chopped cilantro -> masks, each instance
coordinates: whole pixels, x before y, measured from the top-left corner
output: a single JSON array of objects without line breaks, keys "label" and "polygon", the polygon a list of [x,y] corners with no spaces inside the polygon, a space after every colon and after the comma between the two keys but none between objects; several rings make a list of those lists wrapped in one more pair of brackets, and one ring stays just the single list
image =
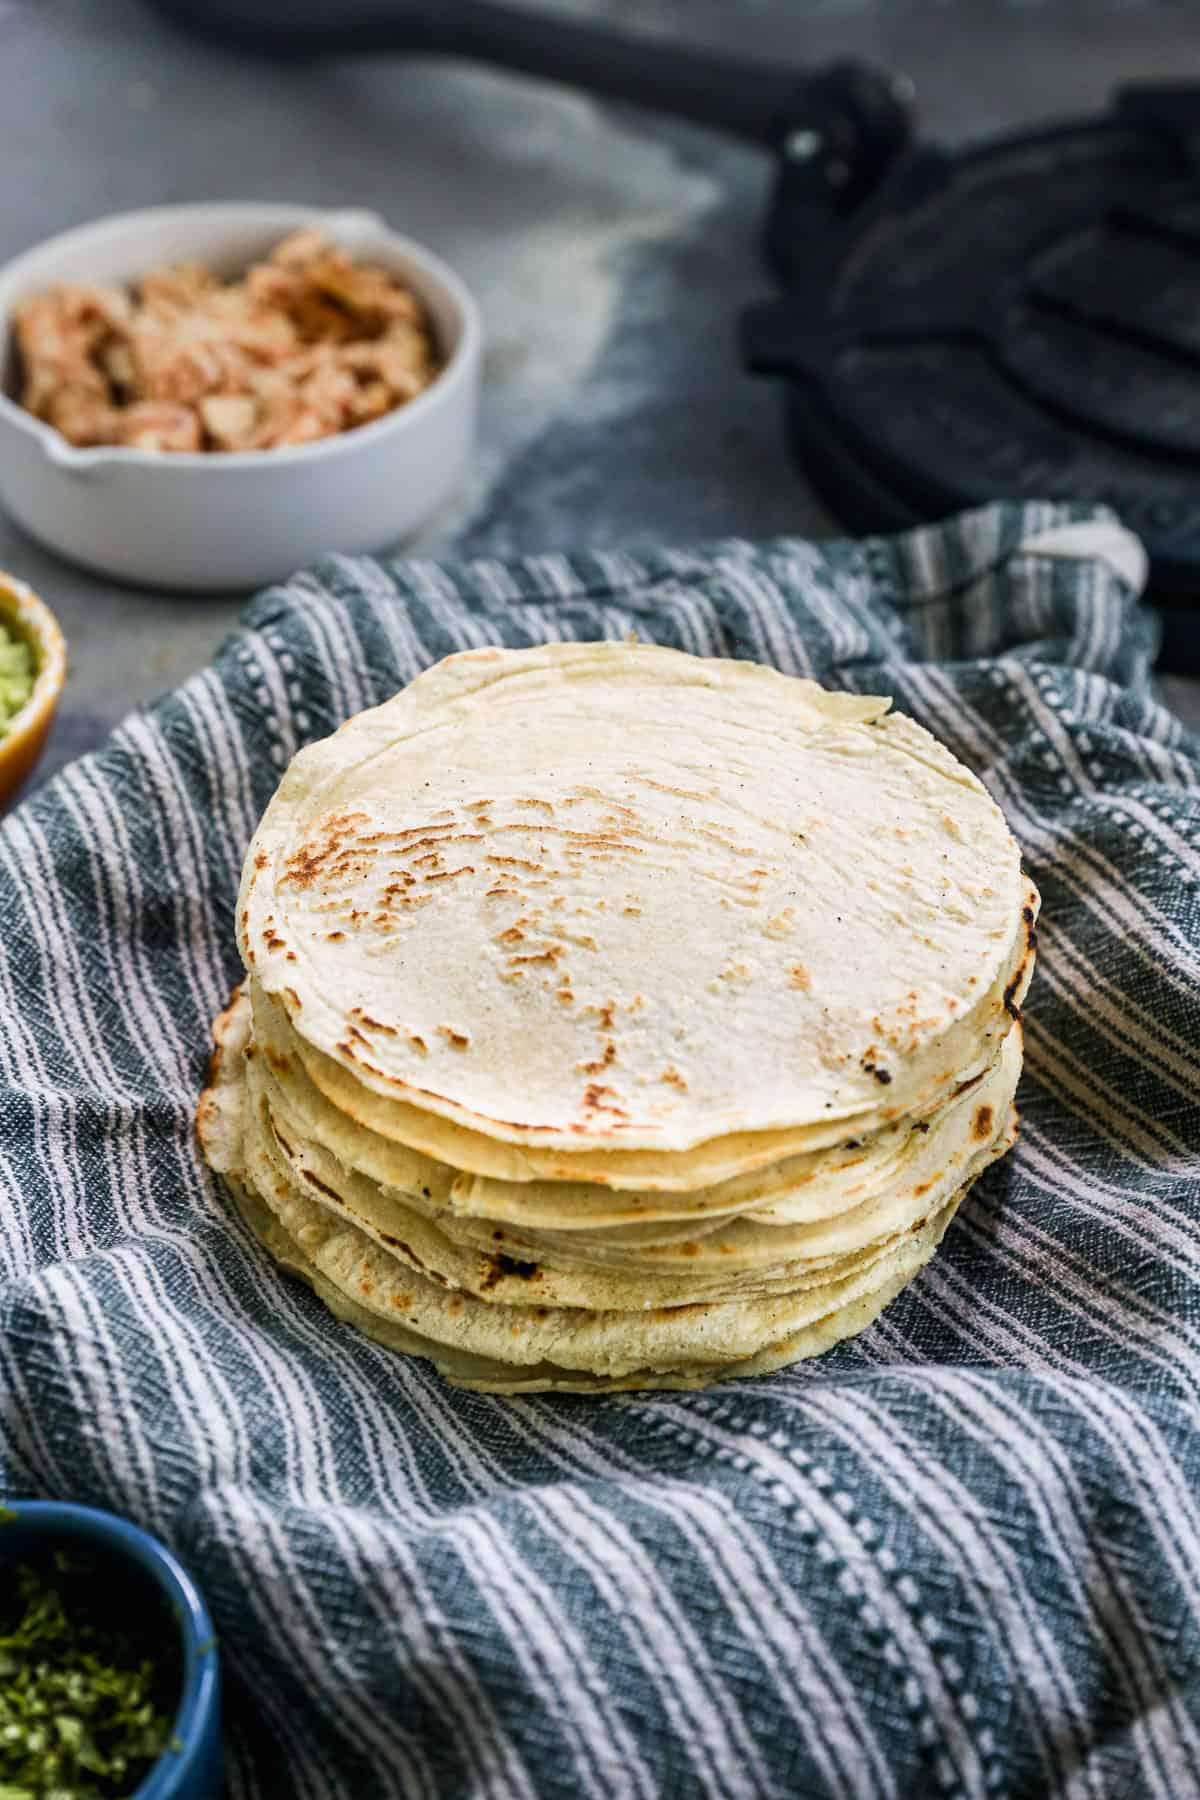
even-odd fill
[{"label": "chopped cilantro", "polygon": [[169,1616],[152,1590],[145,1593],[144,1604],[133,1604],[127,1577],[122,1585],[112,1565],[84,1550],[59,1548],[0,1568],[0,1800],[119,1800],[132,1794],[170,1741],[171,1721],[178,1695],[178,1653],[168,1626]]}]

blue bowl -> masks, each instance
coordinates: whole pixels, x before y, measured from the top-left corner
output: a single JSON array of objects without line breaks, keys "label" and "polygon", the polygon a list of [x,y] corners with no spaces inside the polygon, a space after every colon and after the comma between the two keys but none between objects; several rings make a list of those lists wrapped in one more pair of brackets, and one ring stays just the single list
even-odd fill
[{"label": "blue bowl", "polygon": [[212,1624],[205,1603],[190,1575],[165,1546],[138,1527],[110,1513],[84,1506],[57,1502],[13,1501],[4,1503],[10,1516],[0,1529],[0,1565],[17,1561],[34,1551],[75,1541],[134,1567],[156,1587],[169,1606],[178,1628],[182,1670],[182,1693],[172,1729],[175,1748],[166,1750],[137,1790],[132,1800],[218,1800],[222,1785],[219,1661]]}]

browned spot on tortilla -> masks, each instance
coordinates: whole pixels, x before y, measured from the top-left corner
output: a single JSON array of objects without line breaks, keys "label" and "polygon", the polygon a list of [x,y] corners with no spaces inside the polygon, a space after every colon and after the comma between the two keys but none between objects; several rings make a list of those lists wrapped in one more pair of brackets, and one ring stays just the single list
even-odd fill
[{"label": "browned spot on tortilla", "polygon": [[428,1054],[428,1047],[426,1041],[421,1035],[410,1029],[406,1028],[406,1035],[409,1041],[423,1054]]},{"label": "browned spot on tortilla", "polygon": [[292,1065],[287,1054],[280,1052],[269,1044],[264,1046],[264,1054],[269,1065],[277,1074],[286,1074]]},{"label": "browned spot on tortilla", "polygon": [[339,941],[345,938],[345,933],[340,930],[334,930],[326,934],[327,941]]},{"label": "browned spot on tortilla", "polygon": [[919,1198],[925,1193],[934,1185],[932,1181],[928,1181],[914,1186],[912,1191],[915,1198]]},{"label": "browned spot on tortilla", "polygon": [[790,986],[805,992],[811,991],[812,981],[811,975],[807,968],[801,964],[791,965],[789,972]]},{"label": "browned spot on tortilla", "polygon": [[286,960],[293,963],[297,962],[299,960],[297,955],[294,951],[288,950],[286,954]]},{"label": "browned spot on tortilla", "polygon": [[368,1280],[364,1279],[360,1284],[360,1291],[365,1295],[370,1295],[373,1291],[373,1284]]},{"label": "browned spot on tortilla", "polygon": [[617,1103],[621,1097],[615,1089],[601,1084],[589,1083],[584,1094],[583,1104],[586,1109],[610,1113],[619,1118],[627,1118],[629,1114]]},{"label": "browned spot on tortilla", "polygon": [[680,1071],[672,1064],[665,1069],[660,1077],[660,1081],[674,1086],[685,1092],[688,1091],[688,1084],[686,1079]]},{"label": "browned spot on tortilla", "polygon": [[359,1009],[355,1015],[368,1030],[394,1037],[400,1035],[395,1027],[375,1019]]},{"label": "browned spot on tortilla", "polygon": [[496,941],[502,943],[513,943],[523,941],[525,933],[515,924],[497,935]]},{"label": "browned spot on tortilla", "polygon": [[254,861],[255,867],[261,870],[265,868],[269,862],[265,852],[260,849],[256,854]]},{"label": "browned spot on tortilla", "polygon": [[291,1157],[295,1155],[295,1151],[285,1136],[276,1119],[272,1115],[270,1121],[274,1136],[287,1155]]},{"label": "browned spot on tortilla", "polygon": [[432,872],[423,878],[426,882],[431,882],[457,878],[463,874],[476,872],[473,865],[463,865],[453,870]]},{"label": "browned spot on tortilla", "polygon": [[988,1138],[992,1133],[994,1118],[992,1106],[984,1104],[977,1109],[974,1117],[973,1128],[975,1136],[982,1141]]},{"label": "browned spot on tortilla", "polygon": [[504,1277],[515,1277],[528,1281],[539,1278],[540,1272],[538,1263],[518,1260],[502,1253],[489,1259],[487,1272],[479,1284],[479,1291],[483,1293],[492,1290]]},{"label": "browned spot on tortilla", "polygon": [[[381,1230],[378,1235],[382,1241],[395,1248],[408,1258],[410,1262],[423,1272],[428,1272],[422,1260],[407,1243],[392,1235]],[[435,1279],[443,1279],[435,1276]]]},{"label": "browned spot on tortilla", "polygon": [[345,1203],[340,1195],[331,1187],[309,1171],[305,1171],[305,1177],[309,1184],[315,1187],[332,1199],[340,1206],[344,1207]]},{"label": "browned spot on tortilla", "polygon": [[436,855],[437,849],[448,841],[451,835],[444,828],[435,835],[426,834],[418,837],[411,843],[399,845],[396,850],[397,855],[411,858],[413,851],[430,848]]},{"label": "browned spot on tortilla", "polygon": [[552,964],[559,960],[565,953],[564,946],[557,944],[540,951],[514,954],[508,959],[510,966],[515,966],[548,963]]},{"label": "browned spot on tortilla", "polygon": [[910,1229],[914,1234],[922,1229],[927,1223],[927,1218],[923,1216],[914,1222]]},{"label": "browned spot on tortilla", "polygon": [[541,864],[525,859],[498,855],[489,853],[486,860],[493,865],[517,868],[521,868],[535,872],[540,870]]},{"label": "browned spot on tortilla", "polygon": [[320,821],[313,840],[296,851],[287,861],[280,885],[290,883],[299,887],[311,887],[321,880],[345,873],[355,861],[354,853],[348,849],[347,840],[353,837],[355,825],[370,822],[364,812],[331,815]]},{"label": "browned spot on tortilla", "polygon": [[207,1088],[201,1095],[198,1102],[194,1122],[194,1126],[201,1143],[202,1150],[204,1146],[204,1132],[211,1116],[216,1110],[216,1096]]},{"label": "browned spot on tortilla", "polygon": [[533,798],[517,799],[516,804],[524,808],[539,808],[553,815],[554,809],[552,804],[544,800]]},{"label": "browned spot on tortilla", "polygon": [[569,989],[558,988],[555,993],[555,998],[561,1002],[566,1004],[570,1004],[574,1002],[575,997],[572,991]]},{"label": "browned spot on tortilla", "polygon": [[387,834],[390,840],[398,843],[410,839],[414,840],[413,844],[409,845],[410,849],[423,841],[436,842],[438,838],[430,838],[426,836],[431,830],[444,836],[449,829],[448,825],[439,825],[434,821],[427,825],[414,826]]},{"label": "browned spot on tortilla", "polygon": [[606,1044],[604,1052],[601,1058],[588,1062],[580,1062],[575,1065],[580,1072],[591,1074],[600,1074],[616,1060],[617,1054],[615,1043],[610,1039]]},{"label": "browned spot on tortilla", "polygon": [[444,1036],[455,1049],[464,1050],[470,1046],[471,1040],[470,1035],[446,1025],[439,1025],[435,1028]]},{"label": "browned spot on tortilla", "polygon": [[293,988],[289,987],[285,987],[283,991],[291,1000],[295,1010],[302,1010],[302,1004],[299,997]]}]

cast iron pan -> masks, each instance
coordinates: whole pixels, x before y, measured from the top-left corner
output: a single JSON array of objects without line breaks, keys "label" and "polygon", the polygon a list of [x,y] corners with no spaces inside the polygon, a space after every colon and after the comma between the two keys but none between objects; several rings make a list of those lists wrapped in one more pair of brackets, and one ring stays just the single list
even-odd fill
[{"label": "cast iron pan", "polygon": [[783,291],[743,319],[742,345],[749,368],[785,379],[791,436],[812,483],[853,530],[892,529],[1002,496],[1106,501],[1145,541],[1165,629],[1162,667],[1200,674],[1200,83],[1127,88],[1104,116],[985,143],[957,155],[911,141],[906,83],[848,61],[813,71],[701,53],[483,0],[155,0],[160,9],[188,28],[273,56],[404,50],[470,57],[693,120],[758,143],[774,153],[778,172],[765,235],[766,255]]}]

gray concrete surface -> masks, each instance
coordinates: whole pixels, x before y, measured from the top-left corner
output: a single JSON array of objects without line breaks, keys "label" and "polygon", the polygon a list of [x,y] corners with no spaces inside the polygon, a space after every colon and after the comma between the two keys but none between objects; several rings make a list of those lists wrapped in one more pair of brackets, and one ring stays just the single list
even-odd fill
[{"label": "gray concrete surface", "polygon": [[[0,0],[0,259],[72,223],[142,204],[215,198],[272,198],[371,205],[455,263],[482,301],[489,337],[482,441],[473,480],[421,537],[420,548],[501,553],[563,546],[832,529],[786,455],[776,393],[739,372],[732,332],[740,305],[765,289],[754,243],[767,176],[765,159],[706,133],[479,70],[421,60],[353,60],[311,68],[263,67],[181,39],[134,0]],[[925,129],[952,142],[1098,106],[1118,81],[1193,71],[1200,29],[1191,6],[1113,0],[576,0],[562,10],[599,15],[624,26],[809,63],[854,53],[915,79]],[[148,699],[202,663],[237,616],[239,597],[175,597],[121,589],[67,567],[0,518],[0,563],[30,580],[58,610],[72,644],[71,686],[43,773],[97,742],[131,704]],[[1200,684],[1170,683],[1171,701],[1200,724]]]}]

